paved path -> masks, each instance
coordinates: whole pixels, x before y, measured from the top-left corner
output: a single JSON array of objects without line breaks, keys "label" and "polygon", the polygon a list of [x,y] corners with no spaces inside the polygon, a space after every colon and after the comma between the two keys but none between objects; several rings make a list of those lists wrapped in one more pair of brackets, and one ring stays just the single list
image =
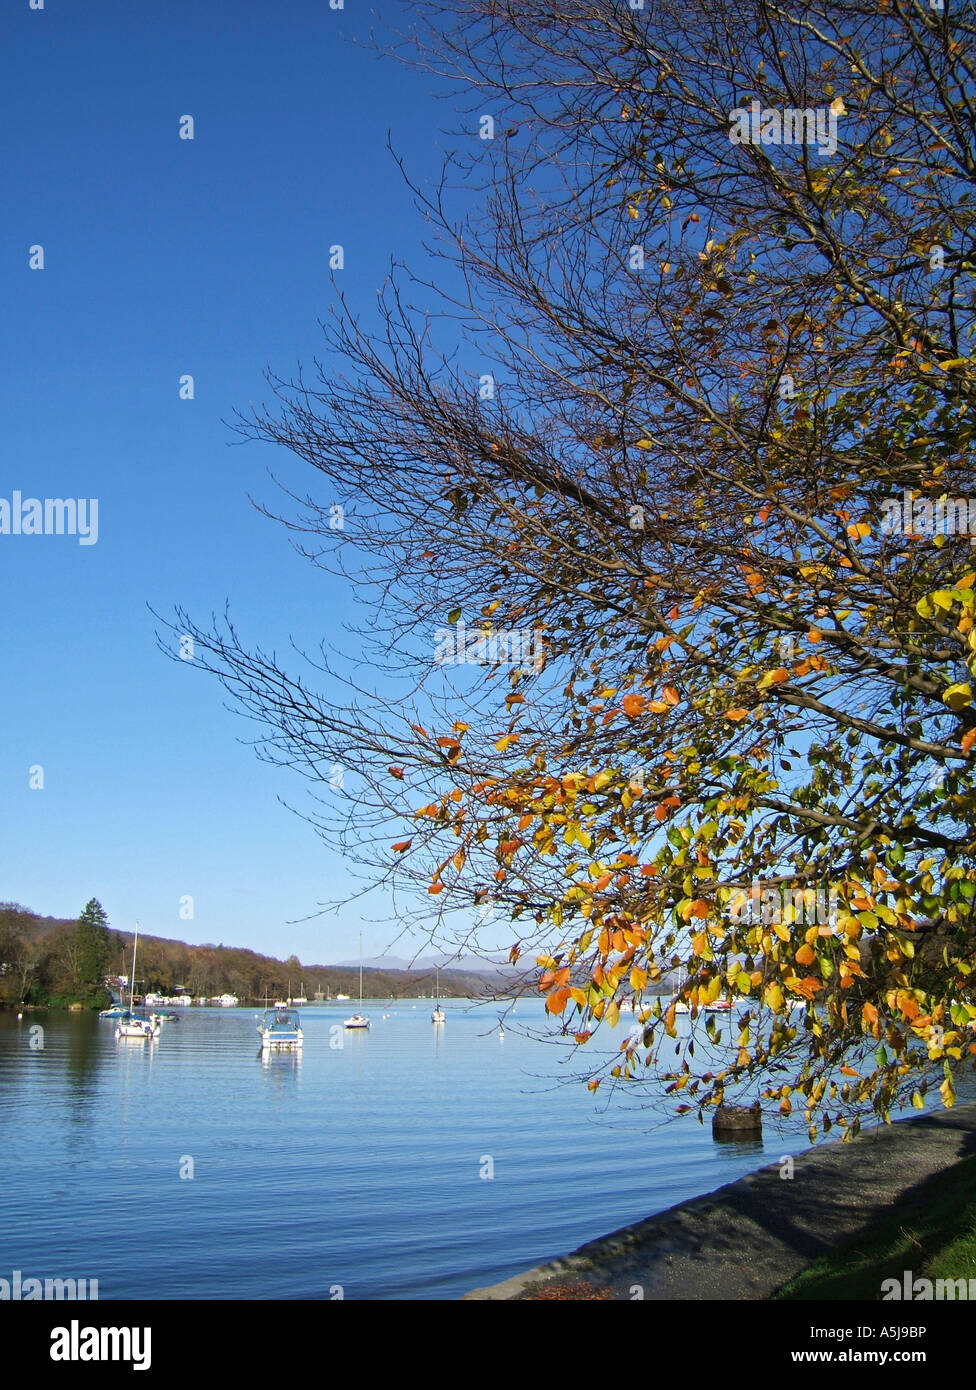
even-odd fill
[{"label": "paved path", "polygon": [[465,1299],[508,1300],[523,1297],[536,1285],[583,1282],[603,1292],[586,1296],[631,1300],[633,1286],[640,1285],[647,1300],[755,1300],[767,1298],[808,1264],[883,1215],[928,1178],[976,1152],[976,1103],[867,1130],[851,1143],[834,1142],[810,1149],[795,1159],[793,1180],[782,1179],[778,1162],[726,1186],[582,1246],[578,1250],[495,1285],[469,1292]]}]

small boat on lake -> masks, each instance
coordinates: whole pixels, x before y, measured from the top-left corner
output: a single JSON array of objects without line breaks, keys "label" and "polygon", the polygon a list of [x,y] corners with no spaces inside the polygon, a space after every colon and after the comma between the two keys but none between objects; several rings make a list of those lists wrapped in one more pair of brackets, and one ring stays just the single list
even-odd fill
[{"label": "small boat on lake", "polygon": [[127,1018],[130,1013],[130,1009],[120,1003],[114,1004],[110,1007],[99,1012],[98,1017],[101,1019],[116,1019]]},{"label": "small boat on lake", "polygon": [[446,1016],[439,1003],[439,968],[437,971],[435,990],[435,1002],[431,1017],[431,1022],[435,1024],[442,1024],[446,1022]]},{"label": "small boat on lake", "polygon": [[115,1031],[116,1040],[125,1038],[146,1041],[154,1041],[159,1036],[160,1028],[160,1021],[154,1013],[147,1018],[134,1014],[119,1021]]},{"label": "small boat on lake", "polygon": [[303,1033],[298,1012],[286,1006],[276,1006],[265,1011],[257,1026],[262,1042],[262,1050],[297,1049],[303,1047]]},{"label": "small boat on lake", "polygon": [[359,1011],[344,1021],[344,1028],[349,1029],[369,1029],[371,1025],[369,1017],[362,1013],[363,987],[362,937],[360,933],[359,996]]},{"label": "small boat on lake", "polygon": [[135,1014],[133,1007],[134,1003],[135,973],[139,925],[137,921],[134,935],[132,965],[132,973],[130,987],[130,1005],[124,1016],[120,1018],[115,1030],[115,1040],[130,1039],[138,1041],[154,1041],[159,1035],[160,1025],[154,1012],[148,1018]]}]

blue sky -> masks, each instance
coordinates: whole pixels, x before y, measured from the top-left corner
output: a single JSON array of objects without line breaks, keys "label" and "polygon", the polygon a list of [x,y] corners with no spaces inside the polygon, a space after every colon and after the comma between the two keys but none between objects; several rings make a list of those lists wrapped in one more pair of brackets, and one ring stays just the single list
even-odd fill
[{"label": "blue sky", "polygon": [[[147,603],[163,614],[179,602],[200,622],[226,602],[245,641],[280,650],[289,640],[344,642],[341,615],[352,616],[344,588],[293,553],[284,529],[255,511],[247,494],[275,506],[270,467],[287,483],[323,496],[324,481],[286,454],[261,444],[234,445],[226,419],[269,394],[260,374],[267,365],[286,375],[322,347],[318,319],[334,299],[328,247],[342,243],[347,264],[336,280],[368,323],[393,256],[423,267],[423,227],[386,145],[388,132],[415,178],[437,175],[453,115],[426,78],[345,41],[381,22],[406,25],[410,8],[383,0],[378,12],[351,0],[338,12],[322,0],[202,5],[196,0],[91,3],[11,0],[0,67],[5,97],[5,196],[0,214],[4,318],[0,362],[4,432],[0,496],[99,498],[98,544],[82,547],[75,536],[0,536],[5,664],[0,755],[0,896],[48,914],[74,916],[92,894],[101,899],[114,925],[195,941],[220,941],[314,962],[355,955],[359,911],[289,925],[341,891],[345,867],[277,798],[302,799],[302,782],[256,761],[246,722],[226,708],[219,685],[160,656]],[[365,922],[364,951],[377,955],[396,931]],[[44,246],[44,270],[28,269],[28,247]],[[195,400],[178,398],[183,373],[194,377]],[[179,139],[180,116],[194,116],[194,140]],[[30,789],[28,768],[43,766],[44,789]],[[194,920],[180,920],[180,899],[193,895]]]}]

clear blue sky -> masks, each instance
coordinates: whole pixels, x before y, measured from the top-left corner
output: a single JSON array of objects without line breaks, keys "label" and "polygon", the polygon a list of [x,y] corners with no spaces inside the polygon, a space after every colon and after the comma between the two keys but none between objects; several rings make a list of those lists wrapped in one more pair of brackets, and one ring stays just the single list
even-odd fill
[{"label": "clear blue sky", "polygon": [[[301,800],[303,784],[255,760],[245,722],[226,708],[218,683],[169,662],[156,651],[150,605],[164,614],[179,602],[200,622],[227,600],[244,640],[268,648],[288,641],[342,640],[343,588],[294,554],[282,527],[256,513],[246,495],[276,503],[268,467],[302,490],[326,485],[289,455],[258,444],[229,448],[231,413],[267,396],[263,367],[288,374],[322,344],[317,323],[334,297],[327,248],[342,243],[347,265],[338,277],[351,303],[369,319],[393,255],[421,268],[423,227],[386,146],[387,132],[417,178],[436,175],[454,116],[425,78],[342,40],[368,32],[378,13],[353,0],[336,12],[323,0],[200,2],[196,0],[46,0],[43,12],[10,0],[3,15],[4,197],[0,215],[4,318],[0,367],[4,427],[0,496],[99,498],[99,541],[84,547],[72,536],[0,536],[3,652],[0,830],[0,896],[54,915],[75,916],[91,895],[101,898],[114,927],[230,944],[317,961],[355,956],[359,912],[290,926],[340,889],[344,866],[276,797]],[[393,932],[365,925],[366,954],[386,948]],[[410,7],[382,0],[379,17],[404,26]],[[195,377],[195,400],[178,399],[182,373]],[[28,269],[28,247],[44,247],[45,269]],[[180,116],[194,117],[194,141],[178,139]],[[28,768],[43,765],[44,790],[29,789]],[[192,922],[177,915],[184,893],[196,900]]]}]

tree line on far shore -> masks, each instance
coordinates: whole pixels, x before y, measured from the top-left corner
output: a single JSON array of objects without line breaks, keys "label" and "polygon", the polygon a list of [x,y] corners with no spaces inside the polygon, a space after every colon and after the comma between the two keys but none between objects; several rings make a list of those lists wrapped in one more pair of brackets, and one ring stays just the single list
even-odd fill
[{"label": "tree line on far shore", "polygon": [[[91,1009],[107,1007],[111,997],[105,981],[131,972],[132,935],[111,929],[102,905],[93,897],[75,921],[42,916],[18,904],[0,903],[0,1006],[30,1005],[60,1009],[76,1003]],[[137,964],[137,992],[175,993],[181,986],[195,998],[231,993],[247,1004],[295,995],[303,985],[309,999],[317,992],[358,994],[358,968],[304,966],[294,954],[284,962],[246,949],[215,945],[196,945],[140,934]],[[406,971],[371,969],[364,970],[364,993],[370,997],[418,997],[432,993],[436,981],[429,970]],[[511,984],[512,975],[496,980],[473,971],[440,970],[441,993],[474,997]]]}]

